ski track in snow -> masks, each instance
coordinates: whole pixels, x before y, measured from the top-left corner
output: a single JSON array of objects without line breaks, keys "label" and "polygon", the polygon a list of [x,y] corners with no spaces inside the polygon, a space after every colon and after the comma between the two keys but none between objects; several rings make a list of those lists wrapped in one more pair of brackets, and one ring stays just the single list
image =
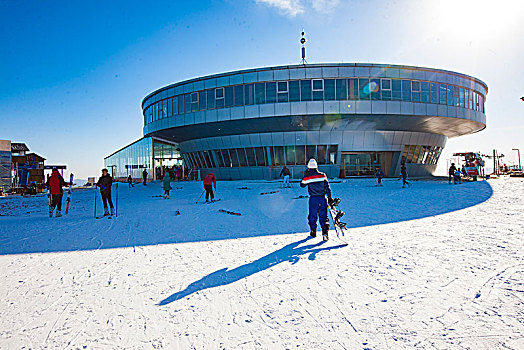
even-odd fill
[{"label": "ski track in snow", "polygon": [[[451,186],[441,181],[415,181],[410,189],[402,189],[399,181],[386,180],[383,187],[370,186],[373,180],[353,180],[332,184],[334,195],[342,198],[341,209],[346,212],[349,246],[341,247],[332,229],[330,242],[308,238],[307,199],[289,199],[308,193],[293,183],[293,188],[262,196],[261,192],[274,191],[278,184],[269,182],[219,182],[217,197],[223,200],[213,204],[194,204],[203,189],[201,183],[174,183],[170,201],[151,196],[163,193],[159,182],[129,189],[122,183],[119,189],[119,218],[93,220],[93,190],[73,190],[70,214],[61,218],[47,218],[47,197],[24,198],[18,197],[0,198],[0,272],[3,282],[0,288],[0,349],[96,349],[100,348],[155,349],[385,349],[424,348],[433,349],[524,349],[524,270],[523,243],[524,179],[504,178],[496,180]],[[220,213],[218,208],[242,213],[241,217]],[[99,197],[97,208],[102,211]]]}]

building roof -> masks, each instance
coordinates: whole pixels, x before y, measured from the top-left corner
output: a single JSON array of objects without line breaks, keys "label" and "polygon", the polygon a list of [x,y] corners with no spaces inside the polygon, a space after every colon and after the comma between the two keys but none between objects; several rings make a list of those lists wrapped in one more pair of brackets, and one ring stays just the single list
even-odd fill
[{"label": "building roof", "polygon": [[11,151],[14,152],[29,151],[29,149],[26,145],[25,143],[11,143]]},{"label": "building roof", "polygon": [[35,160],[41,161],[45,161],[46,159],[39,155],[35,153],[29,153],[25,155],[29,158],[31,158]]}]

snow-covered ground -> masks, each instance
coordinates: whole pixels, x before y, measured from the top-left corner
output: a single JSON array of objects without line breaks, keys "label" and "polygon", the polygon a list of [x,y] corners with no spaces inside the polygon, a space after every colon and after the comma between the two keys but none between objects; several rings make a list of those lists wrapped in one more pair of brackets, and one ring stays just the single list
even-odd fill
[{"label": "snow-covered ground", "polygon": [[[331,184],[335,196],[342,198],[341,208],[346,211],[349,246],[343,246],[334,238],[327,243],[308,238],[307,199],[291,199],[308,192],[295,184],[292,189],[280,189],[277,182],[219,182],[217,197],[223,200],[213,204],[194,204],[202,190],[201,183],[174,183],[170,201],[154,196],[163,194],[158,183],[132,188],[120,183],[118,218],[93,220],[94,190],[74,190],[70,214],[61,218],[47,218],[47,198],[0,198],[0,349],[40,348],[228,349],[356,349],[417,348],[524,349],[524,268],[523,245],[524,179],[509,178],[451,186],[441,181],[415,181],[410,189],[402,189],[400,181],[388,179],[383,187],[375,187],[372,180],[351,180]],[[240,212],[242,216],[223,214],[218,209]],[[280,192],[264,195],[259,193],[276,190]]]}]

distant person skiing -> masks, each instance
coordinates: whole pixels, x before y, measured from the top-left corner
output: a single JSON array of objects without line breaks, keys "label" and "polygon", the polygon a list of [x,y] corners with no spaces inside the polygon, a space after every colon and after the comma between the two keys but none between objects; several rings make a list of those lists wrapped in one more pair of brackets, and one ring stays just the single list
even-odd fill
[{"label": "distant person skiing", "polygon": [[[109,215],[113,216],[115,213],[111,196],[111,189],[113,180],[111,176],[109,175],[108,171],[105,167],[102,171],[102,176],[97,180],[96,186],[100,188],[100,191],[103,203],[104,209],[104,217]],[[108,202],[111,212],[109,214],[108,208]]]},{"label": "distant person skiing", "polygon": [[134,187],[134,186],[131,175],[128,175],[127,181],[128,183],[129,188]]},{"label": "distant person skiing", "polygon": [[147,179],[148,173],[146,169],[145,168],[142,174],[143,181],[143,185],[146,186]]},{"label": "distant person skiing", "polygon": [[65,186],[69,183],[66,184],[63,178],[58,171],[57,168],[53,168],[52,173],[48,180],[47,179],[46,185],[49,190],[51,197],[51,203],[49,207],[49,217],[53,217],[53,213],[55,208],[57,209],[55,217],[62,217],[61,211],[63,194],[63,186]]},{"label": "distant person skiing", "polygon": [[454,179],[455,171],[458,169],[455,167],[455,163],[451,163],[451,165],[448,172],[449,176],[449,184],[451,184]]},{"label": "distant person skiing", "polygon": [[169,191],[171,190],[171,186],[170,185],[171,179],[170,175],[168,171],[166,171],[163,178],[163,185],[164,195],[164,199],[169,199]]},{"label": "distant person skiing", "polygon": [[211,202],[214,202],[214,198],[213,187],[213,185],[216,192],[216,178],[214,174],[212,173],[208,173],[210,174],[206,175],[203,181],[203,185],[206,192],[205,201],[209,203],[209,197],[211,198]]},{"label": "distant person skiing", "polygon": [[284,165],[281,171],[279,177],[284,176],[283,183],[283,187],[291,187],[289,180],[291,174],[289,169]]},{"label": "distant person skiing", "polygon": [[380,166],[376,169],[375,176],[377,179],[377,184],[378,186],[382,186],[382,181],[381,183],[383,176],[384,178],[384,174]]},{"label": "distant person skiing", "polygon": [[403,186],[401,187],[405,188],[405,186],[409,186],[409,183],[407,181],[407,176],[408,176],[406,167],[404,163],[402,163],[401,166],[401,175],[403,182]]},{"label": "distant person skiing", "polygon": [[[310,228],[310,234],[312,237],[316,237],[317,223],[316,224],[318,218],[322,231],[324,241],[328,241],[329,223],[327,213],[327,205],[333,203],[331,195],[331,189],[326,174],[319,172],[316,160],[312,158],[309,160],[305,174],[300,184],[301,188],[308,186],[309,200],[309,210],[308,221]],[[326,202],[326,195],[328,199]]]}]

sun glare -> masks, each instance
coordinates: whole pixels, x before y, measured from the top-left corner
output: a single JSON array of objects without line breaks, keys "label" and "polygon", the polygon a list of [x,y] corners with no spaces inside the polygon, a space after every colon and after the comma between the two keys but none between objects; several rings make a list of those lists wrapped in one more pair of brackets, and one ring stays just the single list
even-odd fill
[{"label": "sun glare", "polygon": [[524,13],[524,1],[520,0],[507,1],[499,0],[444,0],[431,3],[438,17],[438,22],[447,29],[451,28],[462,35],[473,38],[487,35],[490,36],[498,36],[503,35],[514,26],[519,24]]}]

